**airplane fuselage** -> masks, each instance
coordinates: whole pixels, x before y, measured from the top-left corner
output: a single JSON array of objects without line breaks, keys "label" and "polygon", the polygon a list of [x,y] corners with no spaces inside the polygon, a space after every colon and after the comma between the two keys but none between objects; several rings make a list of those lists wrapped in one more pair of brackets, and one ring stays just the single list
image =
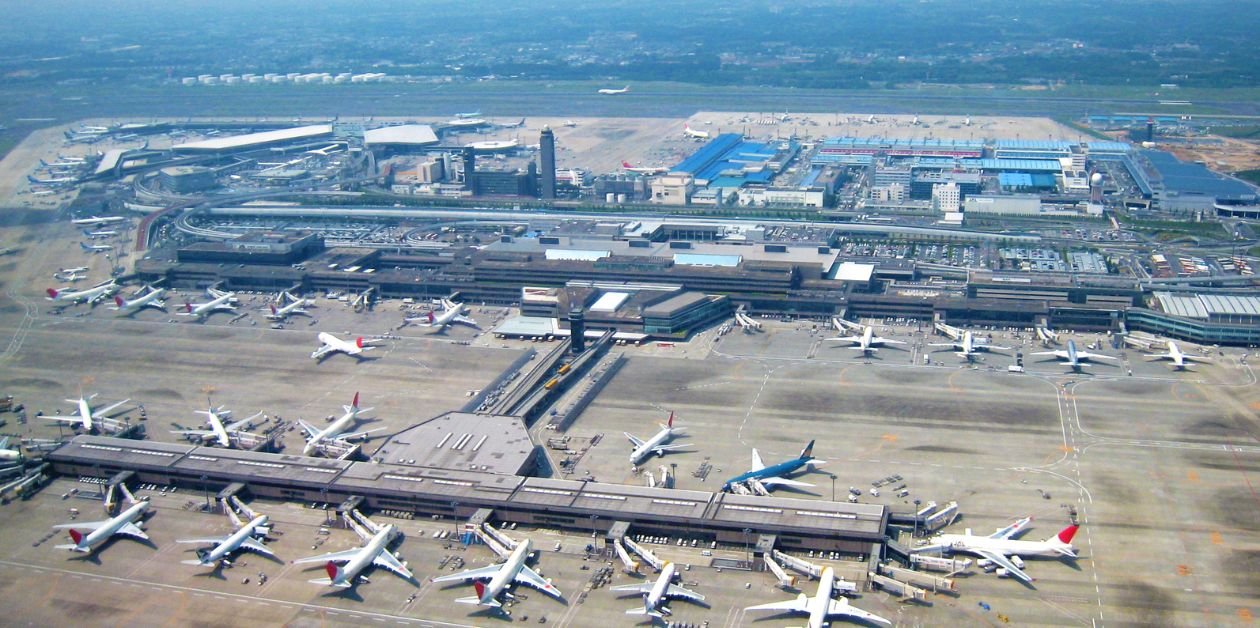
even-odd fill
[{"label": "airplane fuselage", "polygon": [[652,588],[646,597],[645,602],[645,607],[653,610],[658,609],[664,599],[670,585],[676,572],[676,566],[671,562],[667,562],[658,577]]},{"label": "airplane fuselage", "polygon": [[664,428],[658,432],[640,446],[633,450],[630,456],[631,465],[636,465],[641,461],[651,456],[654,449],[670,440],[674,435],[674,430],[671,428]]},{"label": "airplane fuselage", "polygon": [[327,427],[311,437],[305,448],[303,453],[308,456],[312,455],[319,445],[327,441],[332,440],[346,431],[355,421],[360,410],[357,408],[353,408],[344,414]]},{"label": "airplane fuselage", "polygon": [[495,600],[508,584],[512,582],[523,566],[529,555],[531,546],[530,540],[526,539],[519,543],[509,556],[502,567],[491,579],[487,585],[480,599],[481,604],[486,605]]},{"label": "airplane fuselage", "polygon": [[[1063,555],[1051,541],[1032,541],[1013,539],[990,538],[986,536],[945,534],[932,541],[931,545],[946,547],[953,551],[990,551],[1006,555],[1055,557]],[[1065,547],[1070,550],[1071,545],[1059,545]]]},{"label": "airplane fuselage", "polygon": [[200,559],[204,566],[212,566],[238,550],[244,541],[256,534],[259,528],[266,525],[270,519],[267,515],[260,515],[243,526],[229,537],[225,541],[214,548]]},{"label": "airplane fuselage", "polygon": [[141,501],[134,504],[102,526],[84,536],[72,551],[90,552],[103,542],[111,537],[124,526],[139,519],[147,509],[149,504],[145,501]]},{"label": "airplane fuselage", "polygon": [[118,308],[120,314],[130,313],[138,311],[160,299],[165,289],[153,289],[146,294],[129,301],[125,300]]},{"label": "airplane fuselage", "polygon": [[813,458],[798,458],[765,467],[759,470],[749,471],[728,480],[723,486],[723,490],[728,490],[733,485],[752,480],[759,480],[765,478],[784,477],[810,464]]},{"label": "airplane fuselage", "polygon": [[346,562],[338,579],[333,581],[331,585],[344,587],[352,585],[354,579],[362,570],[371,565],[376,557],[383,551],[387,551],[386,547],[393,539],[396,533],[396,528],[392,524],[386,526],[374,535],[358,554]]}]

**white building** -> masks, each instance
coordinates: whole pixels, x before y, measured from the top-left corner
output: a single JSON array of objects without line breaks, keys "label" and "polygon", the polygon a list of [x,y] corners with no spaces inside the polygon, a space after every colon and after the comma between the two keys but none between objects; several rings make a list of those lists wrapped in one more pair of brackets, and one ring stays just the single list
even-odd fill
[{"label": "white building", "polygon": [[933,185],[932,192],[932,207],[934,211],[945,213],[955,213],[959,211],[961,206],[961,196],[959,186],[953,181],[945,183]]}]

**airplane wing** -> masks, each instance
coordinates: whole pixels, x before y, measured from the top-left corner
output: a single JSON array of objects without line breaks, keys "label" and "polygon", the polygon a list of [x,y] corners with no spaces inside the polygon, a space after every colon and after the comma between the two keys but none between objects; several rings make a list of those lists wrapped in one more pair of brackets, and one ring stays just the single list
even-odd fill
[{"label": "airplane wing", "polygon": [[751,471],[759,471],[765,468],[765,466],[757,450],[753,448],[752,453]]},{"label": "airplane wing", "polygon": [[704,596],[687,589],[680,586],[671,584],[666,590],[665,595],[672,598],[676,598],[699,602],[705,600]]},{"label": "airplane wing", "polygon": [[460,316],[456,316],[451,322],[459,323],[471,326],[479,329],[479,326],[476,321],[468,317]]},{"label": "airplane wing", "polygon": [[227,537],[205,537],[207,538],[185,539],[177,539],[175,543],[186,544],[192,544],[215,545],[221,544],[227,540]]},{"label": "airplane wing", "polygon": [[843,336],[841,337],[837,337],[827,338],[826,341],[841,342],[860,343],[862,339],[860,336]]},{"label": "airplane wing", "polygon": [[264,413],[261,412],[248,418],[237,421],[230,424],[225,427],[225,431],[229,432],[233,432],[241,430],[249,423],[261,417]]},{"label": "airplane wing", "polygon": [[846,598],[842,598],[839,600],[832,600],[827,611],[827,616],[834,616],[839,615],[868,621],[869,622],[891,625],[891,622],[881,617],[869,612],[851,606]]},{"label": "airplane wing", "polygon": [[934,347],[955,347],[960,343],[954,342],[948,342],[946,343],[927,343],[927,346]]},{"label": "airplane wing", "polygon": [[759,479],[761,483],[766,486],[771,486],[775,485],[780,486],[811,487],[815,485],[790,479],[775,477]]},{"label": "airplane wing", "polygon": [[543,579],[542,576],[527,566],[522,566],[513,579],[517,582],[524,583],[552,596],[558,598],[562,597],[559,591],[552,584]]},{"label": "airplane wing", "polygon": [[1028,524],[1033,519],[1030,517],[1025,517],[1003,528],[997,530],[988,538],[1001,539],[1009,539],[1016,536],[1025,530]]},{"label": "airplane wing", "polygon": [[802,593],[795,599],[752,606],[744,608],[747,611],[763,610],[784,611],[808,612],[808,605],[811,598]]},{"label": "airplane wing", "polygon": [[171,430],[170,433],[174,434],[187,436],[191,435],[203,437],[212,436],[216,434],[212,431],[208,430]]},{"label": "airplane wing", "polygon": [[386,569],[408,580],[413,580],[414,576],[400,560],[387,550],[382,550],[373,560],[373,565]]},{"label": "airplane wing", "polygon": [[44,419],[69,423],[83,423],[83,418],[78,416],[61,416],[43,415],[39,417]]},{"label": "airplane wing", "polygon": [[[1033,352],[1028,355],[1043,356],[1054,356],[1063,359],[1067,359],[1068,355],[1067,351],[1063,350],[1054,350],[1050,351]],[[1078,353],[1078,358],[1083,354]]]},{"label": "airplane wing", "polygon": [[1025,572],[1020,569],[1004,555],[990,550],[973,550],[976,554],[984,558],[989,560],[1000,567],[1006,570],[1008,574],[1026,583],[1031,584],[1033,579]]},{"label": "airplane wing", "polygon": [[1011,347],[994,345],[986,343],[981,344],[977,344],[977,347],[989,350],[1002,350],[1004,351],[1011,350]]},{"label": "airplane wing", "polygon": [[147,534],[134,523],[128,522],[114,533],[142,540],[149,540]]},{"label": "airplane wing", "polygon": [[906,344],[906,342],[898,340],[881,337],[876,337],[872,339],[874,342],[886,344]]},{"label": "airplane wing", "polygon": [[301,428],[306,432],[307,432],[308,438],[313,437],[319,433],[319,430],[299,418],[297,421]]},{"label": "airplane wing", "polygon": [[103,521],[85,522],[78,522],[66,524],[59,524],[52,527],[56,529],[95,530],[110,522],[107,520]]},{"label": "airplane wing", "polygon": [[292,562],[297,564],[335,562],[351,560],[362,552],[362,548],[356,548],[356,549],[334,552],[316,556],[298,559]]},{"label": "airplane wing", "polygon": [[252,538],[248,538],[241,543],[240,548],[270,557],[275,557],[275,553],[257,540]]},{"label": "airplane wing", "polygon": [[331,352],[336,348],[329,344],[325,343],[311,354],[311,359],[318,359]]},{"label": "airplane wing", "polygon": [[502,565],[492,565],[486,567],[464,571],[460,573],[437,577],[430,580],[436,583],[440,582],[461,581],[472,580],[482,578],[491,578],[495,575],[502,569]]},{"label": "airplane wing", "polygon": [[379,431],[386,428],[375,428],[371,429],[352,433],[344,433],[338,436],[333,440],[346,441],[364,437],[368,434],[377,431]]},{"label": "airplane wing", "polygon": [[640,584],[621,585],[610,587],[609,590],[613,592],[625,592],[648,593],[650,592],[654,584],[651,580]]},{"label": "airplane wing", "polygon": [[96,416],[103,416],[107,415],[124,404],[130,401],[128,398],[123,400],[102,408],[93,410],[92,414]]},{"label": "airplane wing", "polygon": [[631,441],[635,448],[642,447],[644,444],[646,442],[632,435],[627,432],[623,432],[627,438]]},{"label": "airplane wing", "polygon": [[667,451],[679,451],[684,450],[690,447],[690,445],[684,444],[679,444],[675,445],[664,445],[655,447],[651,450],[656,454],[659,455]]},{"label": "airplane wing", "polygon": [[[1166,359],[1172,359],[1173,355],[1170,353],[1162,353],[1158,354],[1146,354],[1143,356],[1147,358]],[[1188,356],[1183,356],[1183,358],[1188,358]]]},{"label": "airplane wing", "polygon": [[1116,357],[1098,354],[1094,354],[1086,352],[1079,352],[1078,350],[1077,355],[1078,360],[1089,359],[1095,359],[1110,360],[1114,361],[1120,359]]}]

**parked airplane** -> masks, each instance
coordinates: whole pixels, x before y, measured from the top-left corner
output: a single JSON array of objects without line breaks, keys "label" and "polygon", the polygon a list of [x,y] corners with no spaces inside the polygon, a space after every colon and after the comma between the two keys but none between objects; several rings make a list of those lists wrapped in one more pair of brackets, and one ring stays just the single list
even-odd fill
[{"label": "parked airplane", "polygon": [[42,415],[42,418],[64,423],[79,424],[85,432],[89,432],[99,427],[104,420],[115,410],[130,400],[125,399],[100,409],[93,409],[88,403],[98,395],[94,394],[85,398],[81,397],[77,399],[65,399],[69,403],[77,404],[77,415],[70,416],[52,415]]},{"label": "parked airplane", "polygon": [[453,116],[457,119],[469,119],[476,118],[482,115],[481,110],[479,109],[473,112],[461,113],[457,113]]},{"label": "parked airplane", "polygon": [[92,253],[108,252],[113,250],[113,245],[105,244],[95,245],[91,245],[84,243],[80,243],[81,248],[85,251]]},{"label": "parked airplane", "polygon": [[85,163],[81,160],[75,161],[60,160],[60,161],[50,163],[41,158],[39,159],[40,167],[45,169],[54,168],[80,168]]},{"label": "parked airplane", "polygon": [[620,89],[606,88],[598,89],[596,93],[603,95],[616,95],[625,94],[629,92],[630,88],[627,86]]},{"label": "parked airplane", "polygon": [[340,352],[360,359],[362,353],[377,348],[361,337],[357,337],[353,342],[342,340],[327,332],[320,332],[316,338],[323,344],[311,353],[311,359],[320,360],[331,353]]},{"label": "parked airplane", "polygon": [[750,471],[731,478],[724,483],[722,490],[726,492],[734,492],[744,494],[751,492],[761,495],[768,495],[770,487],[781,486],[808,487],[813,485],[784,477],[802,468],[810,469],[825,464],[825,461],[815,459],[812,454],[815,441],[811,440],[801,452],[798,458],[792,459],[767,467],[763,462],[756,449],[752,449],[752,461]]},{"label": "parked airplane", "polygon": [[178,314],[185,316],[194,316],[202,320],[217,311],[235,311],[236,307],[232,303],[237,298],[235,293],[208,288],[207,291],[212,300],[208,302],[197,304],[185,303],[186,312]]},{"label": "parked airplane", "polygon": [[472,319],[463,315],[465,305],[461,303],[456,303],[444,298],[440,300],[443,309],[439,314],[431,311],[425,315],[418,317],[409,317],[405,319],[409,323],[414,322],[423,327],[429,327],[441,330],[453,323],[465,324],[480,329],[477,323]]},{"label": "parked airplane", "polygon": [[303,455],[310,456],[316,452],[322,444],[332,441],[348,441],[352,439],[365,437],[366,434],[384,428],[377,428],[360,432],[348,433],[345,430],[355,423],[360,413],[371,411],[373,408],[359,408],[359,393],[355,392],[351,405],[343,406],[344,414],[335,420],[327,427],[321,430],[316,428],[302,420],[298,418],[298,423],[307,434],[308,441],[303,451]]},{"label": "parked airplane", "polygon": [[172,430],[171,433],[188,437],[196,437],[203,442],[212,441],[216,442],[223,447],[232,447],[241,435],[255,436],[244,431],[250,428],[253,421],[264,415],[262,411],[248,418],[225,425],[223,421],[231,416],[231,410],[225,410],[223,406],[216,408],[211,405],[207,411],[196,411],[196,413],[206,415],[206,423],[210,429],[192,430]]},{"label": "parked airplane", "polygon": [[1069,339],[1066,350],[1057,350],[1041,352],[1034,352],[1029,355],[1051,355],[1063,361],[1075,371],[1080,371],[1083,365],[1082,362],[1097,359],[1116,361],[1120,358],[1099,354],[1093,354],[1078,350],[1074,341]]},{"label": "parked airplane", "polygon": [[50,288],[46,290],[48,300],[59,302],[79,303],[86,302],[93,305],[111,295],[120,287],[111,280],[107,282],[82,291],[68,291],[64,289],[54,289]]},{"label": "parked airplane", "polygon": [[86,226],[110,224],[110,223],[123,222],[126,218],[121,216],[90,216],[92,217],[71,220],[72,224]]},{"label": "parked airplane", "polygon": [[87,277],[87,273],[81,274],[77,272],[63,272],[60,271],[53,273],[53,278],[63,282],[74,283]]},{"label": "parked airplane", "polygon": [[826,340],[848,342],[855,344],[852,348],[860,350],[866,355],[879,350],[875,346],[886,344],[905,344],[905,342],[881,337],[874,335],[874,330],[872,326],[855,324],[833,316],[832,321],[838,331],[859,331],[860,335],[837,337]]},{"label": "parked airplane", "polygon": [[[433,583],[474,580],[474,585],[477,595],[472,597],[456,598],[455,602],[493,607],[501,607],[501,603],[496,599],[512,582],[526,584],[558,599],[563,599],[560,591],[531,568],[525,565],[525,561],[530,557],[531,542],[527,539],[516,544],[504,563],[466,571],[456,574],[432,578]],[[489,584],[482,584],[481,579],[489,579]]]},{"label": "parked airplane", "polygon": [[510,123],[505,123],[498,125],[502,128],[519,128],[525,126],[526,118],[522,117],[518,122]]},{"label": "parked airplane", "polygon": [[113,230],[99,230],[101,231],[84,230],[83,233],[84,236],[91,239],[112,237],[118,235],[118,232]]},{"label": "parked airplane", "polygon": [[[293,562],[299,564],[324,562],[328,578],[314,579],[308,581],[312,583],[343,588],[352,587],[357,576],[367,567],[374,566],[386,569],[409,581],[414,582],[414,575],[408,570],[406,565],[387,549],[396,538],[401,538],[402,534],[394,525],[379,526],[357,511],[344,515],[345,520],[365,543],[361,548],[299,559]],[[336,563],[344,563],[343,567]]]},{"label": "parked airplane", "polygon": [[146,285],[146,291],[135,298],[130,300],[125,299],[120,295],[115,295],[114,298],[116,305],[110,309],[118,311],[119,315],[131,315],[146,307],[151,307],[165,311],[165,303],[161,298],[165,291],[163,288],[156,288]]},{"label": "parked airplane", "polygon": [[623,160],[622,165],[623,169],[628,172],[635,173],[647,176],[667,173],[670,169],[664,166],[654,167],[649,166],[639,167],[632,166],[629,162]]},{"label": "parked airplane", "polygon": [[710,132],[691,129],[687,123],[684,128],[684,135],[690,138],[698,140],[708,140],[711,136]]},{"label": "parked airplane", "polygon": [[[309,312],[303,308],[313,303],[308,300],[299,298],[294,296],[285,290],[279,294],[276,300],[276,304],[270,305],[270,313],[267,318],[273,320],[286,320],[290,314],[300,314],[309,316]],[[277,304],[283,304],[286,300],[291,301],[286,305],[282,305],[277,308]]]},{"label": "parked airplane", "polygon": [[268,557],[275,558],[275,554],[261,542],[269,531],[269,516],[248,512],[250,519],[247,523],[241,519],[228,504],[224,502],[224,507],[236,528],[235,532],[225,537],[211,537],[191,539],[178,539],[176,543],[187,544],[214,544],[209,548],[200,548],[196,549],[197,559],[180,561],[183,564],[206,567],[217,567],[235,553],[242,550],[255,552]]},{"label": "parked airplane", "polygon": [[1167,353],[1153,354],[1146,354],[1145,357],[1159,359],[1168,359],[1172,361],[1174,368],[1180,370],[1185,369],[1187,360],[1203,362],[1212,362],[1210,358],[1203,356],[1183,353],[1176,342],[1172,340],[1166,341]]},{"label": "parked airplane", "polygon": [[137,500],[123,487],[128,499],[133,504],[116,516],[103,521],[70,523],[53,526],[57,529],[67,529],[74,544],[56,545],[56,549],[65,549],[85,553],[92,553],[99,546],[114,535],[118,534],[145,541],[150,540],[137,523],[143,517],[149,506],[149,501]]},{"label": "parked airplane", "polygon": [[663,456],[665,452],[681,450],[689,445],[664,445],[677,434],[681,434],[683,430],[673,428],[674,413],[672,411],[666,424],[660,426],[661,430],[645,441],[625,432],[625,436],[633,443],[634,448],[630,455],[631,464],[637,466],[640,461],[654,454]]},{"label": "parked airplane", "polygon": [[838,600],[832,600],[832,590],[835,581],[833,567],[824,568],[815,597],[809,597],[803,592],[794,600],[764,604],[746,607],[745,611],[764,611],[768,610],[808,614],[808,628],[821,628],[828,624],[828,617],[839,616],[875,623],[891,625],[891,622],[879,616],[852,606],[845,597]]},{"label": "parked airplane", "polygon": [[941,534],[934,538],[925,546],[913,549],[914,553],[963,552],[973,554],[983,559],[978,564],[982,567],[997,567],[999,576],[1009,575],[1031,585],[1033,578],[1022,570],[1024,566],[1021,556],[1036,556],[1077,558],[1071,542],[1080,525],[1069,525],[1057,534],[1043,541],[1025,541],[1014,538],[1022,532],[1031,518],[1025,518],[988,536],[972,535],[969,528],[965,534]]},{"label": "parked airplane", "polygon": [[8,445],[10,437],[6,436],[2,439],[0,439],[0,462],[14,462],[19,461],[23,458],[20,446],[10,449]]},{"label": "parked airplane", "polygon": [[657,579],[652,583],[645,582],[640,584],[623,585],[611,587],[609,591],[618,592],[630,591],[641,594],[643,598],[643,607],[630,609],[625,612],[629,615],[646,615],[656,618],[660,618],[673,613],[663,605],[666,598],[679,598],[701,603],[705,599],[703,595],[674,584],[673,581],[676,575],[676,566],[671,562],[666,562]]},{"label": "parked airplane", "polygon": [[28,175],[28,182],[32,184],[38,185],[53,186],[73,183],[77,181],[77,177],[57,177],[40,179],[30,175]]},{"label": "parked airplane", "polygon": [[946,343],[929,343],[929,346],[938,347],[950,347],[955,349],[955,354],[969,361],[971,360],[982,351],[999,350],[1009,350],[1010,347],[991,345],[985,342],[981,342],[976,340],[971,330],[963,330],[961,340],[955,339],[954,341]]}]

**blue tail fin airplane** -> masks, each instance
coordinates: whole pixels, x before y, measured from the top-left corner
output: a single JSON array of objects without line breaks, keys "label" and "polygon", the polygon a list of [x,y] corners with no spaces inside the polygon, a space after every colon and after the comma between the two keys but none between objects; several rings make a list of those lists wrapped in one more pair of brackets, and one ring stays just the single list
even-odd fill
[{"label": "blue tail fin airplane", "polygon": [[814,459],[812,452],[815,442],[811,440],[801,452],[799,457],[769,466],[765,465],[756,449],[752,451],[751,470],[726,481],[723,486],[723,491],[744,494],[768,495],[770,487],[779,486],[808,487],[813,485],[784,477],[803,468],[811,468],[823,465],[825,461]]}]

